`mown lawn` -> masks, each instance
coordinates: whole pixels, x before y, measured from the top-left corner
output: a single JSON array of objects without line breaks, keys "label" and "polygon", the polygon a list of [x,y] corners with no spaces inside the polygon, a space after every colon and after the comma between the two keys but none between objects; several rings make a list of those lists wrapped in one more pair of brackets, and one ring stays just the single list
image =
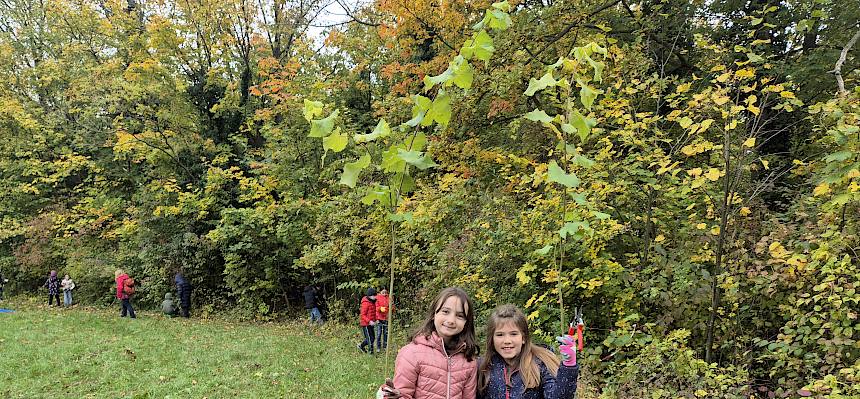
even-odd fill
[{"label": "mown lawn", "polygon": [[[227,320],[169,319],[153,312],[140,312],[135,320],[118,318],[118,309],[74,307],[70,309],[51,308],[22,299],[0,302],[0,308],[16,309],[16,313],[0,313],[0,398],[372,398],[385,374],[385,356],[373,357],[359,353],[355,346],[359,340],[358,327],[327,325],[316,329],[300,322],[269,324],[231,322]],[[391,363],[396,352],[391,352]]]}]

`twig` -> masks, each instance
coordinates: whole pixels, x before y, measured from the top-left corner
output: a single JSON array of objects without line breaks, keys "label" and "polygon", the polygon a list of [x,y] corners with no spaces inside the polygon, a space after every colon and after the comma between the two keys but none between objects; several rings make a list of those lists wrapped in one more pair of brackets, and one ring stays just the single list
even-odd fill
[{"label": "twig", "polygon": [[852,37],[842,50],[839,58],[832,73],[836,76],[837,83],[840,97],[846,96],[847,94],[842,76],[841,71],[842,66],[846,60],[847,54],[850,49],[857,41],[860,36],[860,30],[858,30]]}]

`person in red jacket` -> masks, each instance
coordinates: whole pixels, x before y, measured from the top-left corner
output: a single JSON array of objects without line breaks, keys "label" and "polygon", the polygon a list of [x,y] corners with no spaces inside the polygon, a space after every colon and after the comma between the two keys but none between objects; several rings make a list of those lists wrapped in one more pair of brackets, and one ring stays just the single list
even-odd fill
[{"label": "person in red jacket", "polygon": [[375,307],[376,311],[376,345],[377,351],[381,351],[387,348],[388,338],[388,319],[389,303],[388,290],[383,288],[376,297]]},{"label": "person in red jacket", "polygon": [[130,299],[133,294],[129,293],[130,289],[126,286],[130,285],[126,282],[132,278],[121,269],[115,270],[116,292],[116,296],[121,302],[121,317],[125,317],[127,313],[132,319],[136,318],[134,310],[130,302]]},{"label": "person in red jacket", "polygon": [[375,305],[376,299],[376,290],[369,287],[361,301],[360,314],[360,324],[364,340],[358,345],[358,349],[365,353],[374,354],[374,326],[376,323],[376,309]]}]

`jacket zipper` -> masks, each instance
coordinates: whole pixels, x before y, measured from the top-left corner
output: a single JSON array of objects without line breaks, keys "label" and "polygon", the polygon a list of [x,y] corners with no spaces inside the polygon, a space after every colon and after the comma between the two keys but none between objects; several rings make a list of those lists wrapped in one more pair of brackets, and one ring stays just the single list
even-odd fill
[{"label": "jacket zipper", "polygon": [[508,378],[507,373],[506,365],[503,365],[503,380],[505,388],[505,395],[506,399],[510,399],[510,395],[509,388],[507,381]]},{"label": "jacket zipper", "polygon": [[451,368],[452,364],[451,357],[452,356],[448,355],[447,350],[444,345],[444,340],[443,342],[443,351],[447,359],[447,374],[446,395],[446,399],[450,399],[451,376]]}]

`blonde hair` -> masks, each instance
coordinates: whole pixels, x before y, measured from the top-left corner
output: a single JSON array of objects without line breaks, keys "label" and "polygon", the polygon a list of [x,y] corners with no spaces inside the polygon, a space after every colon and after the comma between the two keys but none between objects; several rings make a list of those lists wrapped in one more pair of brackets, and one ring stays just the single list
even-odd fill
[{"label": "blonde hair", "polygon": [[542,383],[540,369],[534,358],[536,358],[546,366],[552,375],[556,375],[560,364],[559,359],[550,351],[532,343],[526,317],[515,305],[505,304],[496,308],[490,316],[487,326],[487,354],[479,370],[478,381],[479,390],[483,392],[489,383],[492,358],[496,353],[493,338],[496,330],[505,324],[510,323],[520,330],[523,338],[523,346],[519,355],[516,360],[526,389],[539,387]]},{"label": "blonde hair", "polygon": [[115,272],[115,278],[117,278],[121,275],[125,273],[124,272],[122,269],[117,269]]}]

